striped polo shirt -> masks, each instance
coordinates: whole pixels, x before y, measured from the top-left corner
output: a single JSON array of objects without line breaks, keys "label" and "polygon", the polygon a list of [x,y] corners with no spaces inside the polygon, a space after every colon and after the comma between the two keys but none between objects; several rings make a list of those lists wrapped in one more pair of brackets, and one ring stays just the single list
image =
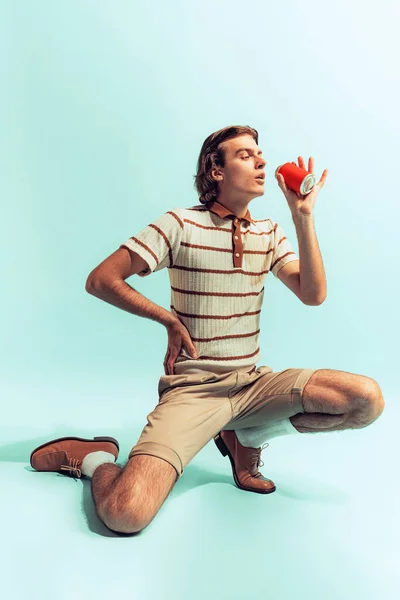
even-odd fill
[{"label": "striped polo shirt", "polygon": [[171,312],[185,325],[197,350],[198,358],[193,359],[183,347],[173,369],[176,374],[210,371],[221,373],[235,370],[246,371],[251,370],[259,359],[260,313],[264,295],[264,281],[271,270],[276,278],[279,270],[290,261],[299,260],[281,227],[271,219],[253,220],[248,210],[245,218],[239,218],[217,201],[205,205],[201,204],[188,208],[175,208],[165,213],[121,245],[139,254],[148,263],[148,268],[138,274],[143,277],[167,267],[171,286]]}]

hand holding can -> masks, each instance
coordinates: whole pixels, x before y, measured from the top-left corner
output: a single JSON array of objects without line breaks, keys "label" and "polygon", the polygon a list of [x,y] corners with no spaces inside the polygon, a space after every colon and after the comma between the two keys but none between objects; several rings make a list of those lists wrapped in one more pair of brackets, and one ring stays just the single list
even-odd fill
[{"label": "hand holding can", "polygon": [[286,186],[292,190],[303,196],[307,195],[312,190],[315,185],[316,181],[314,174],[298,166],[294,163],[287,162],[285,164],[278,166],[275,172],[275,176],[276,178],[278,173],[282,175],[285,181]]},{"label": "hand holding can", "polygon": [[305,168],[305,162],[302,156],[299,156],[299,166],[295,163],[286,163],[278,167],[275,172],[275,176],[282,191],[287,201],[293,217],[304,216],[308,217],[313,214],[314,206],[318,195],[321,189],[324,185],[328,174],[328,169],[325,168],[320,179],[316,184],[314,173],[314,158],[310,157],[308,163],[308,169]]}]

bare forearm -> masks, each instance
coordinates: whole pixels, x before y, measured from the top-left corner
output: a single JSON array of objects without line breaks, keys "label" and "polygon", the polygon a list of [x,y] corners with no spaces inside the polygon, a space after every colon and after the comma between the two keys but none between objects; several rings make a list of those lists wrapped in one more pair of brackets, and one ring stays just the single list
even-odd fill
[{"label": "bare forearm", "polygon": [[299,249],[300,269],[300,287],[302,296],[307,302],[319,304],[324,301],[327,293],[326,278],[324,267],[315,229],[313,215],[305,217],[294,217],[293,219],[296,229]]},{"label": "bare forearm", "polygon": [[172,313],[148,299],[133,288],[123,280],[117,280],[109,284],[105,283],[89,286],[86,288],[89,293],[94,296],[121,309],[141,317],[145,317],[158,322],[165,326],[173,325],[177,319]]}]

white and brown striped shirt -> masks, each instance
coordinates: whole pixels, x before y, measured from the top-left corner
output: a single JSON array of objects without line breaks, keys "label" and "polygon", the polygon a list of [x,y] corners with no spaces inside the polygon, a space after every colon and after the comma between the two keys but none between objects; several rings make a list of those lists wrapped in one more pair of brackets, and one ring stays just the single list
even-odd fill
[{"label": "white and brown striped shirt", "polygon": [[219,373],[234,370],[249,371],[259,359],[260,314],[264,293],[264,281],[270,270],[276,278],[279,269],[289,262],[299,260],[280,226],[270,219],[253,220],[248,210],[245,218],[240,219],[218,202],[205,205],[201,204],[188,208],[175,208],[167,212],[121,245],[137,253],[148,263],[149,267],[138,275],[143,276],[168,267],[171,287],[171,311],[187,327],[198,354],[198,359],[193,359],[183,347],[175,365],[175,374],[194,373],[205,370]]}]

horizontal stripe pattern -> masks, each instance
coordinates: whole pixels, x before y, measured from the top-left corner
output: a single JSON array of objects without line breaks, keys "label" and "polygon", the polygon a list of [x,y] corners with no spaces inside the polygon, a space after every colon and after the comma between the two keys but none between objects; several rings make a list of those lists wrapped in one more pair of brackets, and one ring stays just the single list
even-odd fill
[{"label": "horizontal stripe pattern", "polygon": [[[151,227],[156,231],[162,236],[168,248],[168,255],[170,264],[169,266],[171,267],[173,263],[172,250],[169,240],[166,235],[157,225],[153,224],[149,224],[149,227]],[[159,262],[157,258],[157,265],[158,263]]]},{"label": "horizontal stripe pattern", "polygon": [[150,268],[138,274],[142,277],[166,267],[172,267],[178,255],[183,234],[184,229],[184,225],[183,221],[178,213],[180,209],[169,211],[151,223],[137,235],[133,236],[119,247],[125,247],[139,254],[148,264]]},{"label": "horizontal stripe pattern", "polygon": [[221,315],[205,314],[194,314],[182,312],[178,310],[172,305],[170,307],[174,312],[180,316],[185,317],[192,319],[226,319],[239,318],[248,316],[252,316],[260,313],[262,311],[260,310],[250,312],[230,314],[229,315],[225,314]]},{"label": "horizontal stripe pattern", "polygon": [[193,221],[189,219],[184,219],[184,222],[201,229],[215,231],[221,231],[226,232],[230,234],[232,233],[232,228],[220,227],[203,225],[203,224],[196,222],[198,221]]},{"label": "horizontal stripe pattern", "polygon": [[264,287],[258,292],[233,293],[227,292],[205,291],[186,290],[178,288],[171,286],[171,289],[176,292],[179,293],[191,295],[213,296],[224,297],[238,297],[257,296],[264,291]]},{"label": "horizontal stripe pattern", "polygon": [[175,364],[175,373],[183,373],[192,368],[222,372],[238,369],[250,369],[259,359],[260,314],[264,295],[264,282],[270,270],[276,278],[278,271],[286,264],[298,258],[281,227],[269,218],[260,220],[242,221],[240,227],[243,246],[243,259],[241,267],[234,267],[232,237],[233,227],[232,216],[222,217],[201,205],[188,208],[175,208],[167,212],[130,238],[122,245],[140,255],[148,263],[148,268],[138,275],[146,276],[167,266],[171,287],[171,311],[187,328],[198,353],[198,359],[192,359],[184,346]]},{"label": "horizontal stripe pattern", "polygon": [[191,337],[192,341],[197,342],[208,342],[220,340],[225,339],[238,339],[246,337],[250,337],[258,335],[260,333],[260,329],[259,329],[254,332],[233,335],[217,336],[210,338],[199,338]]},{"label": "horizontal stripe pattern", "polygon": [[218,269],[211,269],[203,268],[189,267],[182,265],[175,265],[171,268],[178,270],[180,270],[197,273],[205,273],[223,275],[228,275],[232,277],[234,275],[238,275],[259,276],[267,274],[269,271],[268,269],[263,271],[245,271],[240,268],[235,268],[234,270],[224,269],[226,270]]},{"label": "horizontal stripe pattern", "polygon": [[225,357],[221,356],[208,356],[204,355],[203,358],[204,360],[219,361],[226,361],[244,359],[249,358],[253,358],[256,354],[260,354],[259,353],[260,348],[258,346],[257,348],[253,353],[245,355],[241,354],[241,355]]},{"label": "horizontal stripe pattern", "polygon": [[[207,250],[217,252],[223,252],[232,253],[232,249],[230,248],[213,247],[195,244],[191,244],[186,242],[181,242],[181,245],[186,247],[203,250]],[[266,251],[262,250],[244,250],[242,254],[258,254],[264,256]],[[270,252],[273,250],[271,249],[266,252]]]}]

